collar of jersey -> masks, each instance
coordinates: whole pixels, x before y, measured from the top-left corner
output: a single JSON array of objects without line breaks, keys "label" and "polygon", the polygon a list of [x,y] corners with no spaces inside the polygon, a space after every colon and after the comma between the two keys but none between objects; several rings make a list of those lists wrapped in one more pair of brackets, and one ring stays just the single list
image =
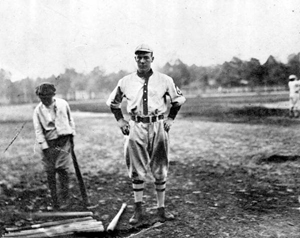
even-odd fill
[{"label": "collar of jersey", "polygon": [[137,75],[141,78],[149,78],[153,73],[152,69],[149,70],[149,71],[145,73],[141,73],[137,71]]}]

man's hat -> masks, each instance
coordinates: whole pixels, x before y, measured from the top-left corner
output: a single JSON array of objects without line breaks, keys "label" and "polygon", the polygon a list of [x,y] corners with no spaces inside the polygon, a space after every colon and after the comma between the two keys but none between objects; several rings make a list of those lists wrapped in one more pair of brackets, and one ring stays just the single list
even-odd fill
[{"label": "man's hat", "polygon": [[55,95],[55,93],[56,89],[54,85],[50,83],[42,83],[42,84],[36,87],[36,95],[41,96],[51,96]]},{"label": "man's hat", "polygon": [[145,52],[153,53],[153,51],[151,47],[145,44],[142,44],[138,46],[135,50],[135,55],[138,51]]},{"label": "man's hat", "polygon": [[296,79],[297,79],[297,76],[293,75],[290,75],[289,78],[289,80]]}]

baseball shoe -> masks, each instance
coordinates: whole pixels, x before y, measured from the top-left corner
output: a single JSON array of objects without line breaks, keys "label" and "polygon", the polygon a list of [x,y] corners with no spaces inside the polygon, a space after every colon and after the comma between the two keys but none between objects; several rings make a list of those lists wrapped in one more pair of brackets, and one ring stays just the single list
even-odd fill
[{"label": "baseball shoe", "polygon": [[133,216],[130,218],[129,222],[131,225],[135,225],[140,222],[141,222],[143,218],[142,209],[142,202],[138,202],[136,203],[135,204],[135,208]]},{"label": "baseball shoe", "polygon": [[164,207],[159,207],[157,210],[157,221],[162,222],[173,220],[175,219],[174,215],[167,211],[166,211]]}]

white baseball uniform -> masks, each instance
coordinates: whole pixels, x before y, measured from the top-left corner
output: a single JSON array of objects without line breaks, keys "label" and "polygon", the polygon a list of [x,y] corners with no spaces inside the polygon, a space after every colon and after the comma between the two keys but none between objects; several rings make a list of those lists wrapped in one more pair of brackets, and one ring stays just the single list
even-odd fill
[{"label": "white baseball uniform", "polygon": [[300,81],[296,80],[294,81],[289,81],[288,85],[289,87],[289,104],[290,110],[297,110],[298,108],[299,97],[300,87]]},{"label": "white baseball uniform", "polygon": [[173,79],[167,75],[154,71],[152,75],[148,79],[140,78],[136,72],[126,76],[119,80],[118,84],[109,97],[106,104],[112,108],[121,108],[121,103],[123,98],[127,98],[127,111],[132,119],[129,123],[130,125],[130,133],[125,142],[124,151],[128,171],[131,178],[136,178],[143,179],[147,173],[147,169],[149,165],[154,178],[158,180],[165,180],[168,170],[168,157],[169,139],[168,132],[164,130],[163,115],[168,111],[168,102],[167,97],[171,98],[169,103],[181,106],[186,100],[177,86],[175,86]]}]

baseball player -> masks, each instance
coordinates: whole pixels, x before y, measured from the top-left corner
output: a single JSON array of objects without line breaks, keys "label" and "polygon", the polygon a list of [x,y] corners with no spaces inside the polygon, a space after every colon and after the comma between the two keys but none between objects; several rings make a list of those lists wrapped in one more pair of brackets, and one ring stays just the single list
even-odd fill
[{"label": "baseball player", "polygon": [[289,88],[289,113],[290,117],[298,117],[299,115],[298,108],[299,96],[300,86],[300,82],[297,77],[298,76],[292,75],[290,75],[289,78],[288,86]]},{"label": "baseball player", "polygon": [[[35,131],[36,139],[40,146],[43,152],[43,157],[42,159],[47,176],[48,183],[53,203],[54,209],[62,208],[66,208],[68,203],[69,187],[69,177],[71,158],[71,149],[73,137],[75,134],[75,124],[70,111],[68,103],[62,99],[54,97],[56,89],[53,84],[48,83],[44,83],[36,87],[36,95],[40,98],[41,102],[36,107],[33,114],[33,122]],[[58,178],[61,186],[61,191],[60,195],[62,200],[62,205],[59,206],[56,182],[56,174],[58,174]]]},{"label": "baseball player", "polygon": [[[108,98],[107,103],[115,117],[122,132],[125,136],[124,153],[129,176],[132,182],[135,205],[134,215],[130,218],[129,223],[133,225],[139,223],[143,218],[142,208],[144,184],[147,171],[151,172],[155,180],[155,184],[157,203],[157,217],[159,221],[164,222],[164,221],[174,219],[174,215],[165,210],[165,193],[168,168],[169,131],[176,116],[181,106],[186,100],[179,89],[174,83],[172,78],[164,74],[152,70],[151,65],[154,59],[153,50],[148,45],[142,44],[137,47],[135,51],[135,60],[137,64],[137,72],[132,73],[120,79],[117,85]],[[121,102],[124,97],[127,101],[127,111],[130,116],[130,121],[125,120],[121,108]],[[171,107],[169,113],[165,115],[167,111],[167,97],[170,97]]]}]

